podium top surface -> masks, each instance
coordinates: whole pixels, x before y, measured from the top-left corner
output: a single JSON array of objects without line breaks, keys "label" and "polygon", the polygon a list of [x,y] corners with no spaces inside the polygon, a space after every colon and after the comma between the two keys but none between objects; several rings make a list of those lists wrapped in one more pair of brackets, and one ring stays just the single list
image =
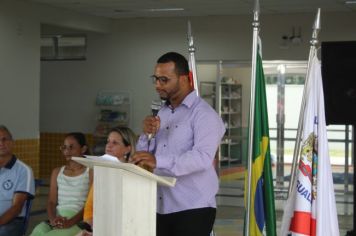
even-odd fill
[{"label": "podium top surface", "polygon": [[176,178],[164,176],[159,176],[152,173],[136,165],[129,163],[115,162],[107,160],[105,160],[99,157],[93,156],[87,156],[86,158],[80,157],[72,157],[72,161],[73,160],[77,162],[90,168],[92,168],[95,166],[100,166],[104,167],[122,169],[153,180],[157,181],[158,184],[171,187],[174,187],[176,182]]}]

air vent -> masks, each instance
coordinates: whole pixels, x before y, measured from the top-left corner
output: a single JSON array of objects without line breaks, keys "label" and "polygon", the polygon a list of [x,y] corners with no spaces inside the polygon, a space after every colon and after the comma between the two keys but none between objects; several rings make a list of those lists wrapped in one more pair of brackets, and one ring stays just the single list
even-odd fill
[{"label": "air vent", "polygon": [[41,35],[41,60],[86,60],[86,53],[87,41],[85,35]]}]

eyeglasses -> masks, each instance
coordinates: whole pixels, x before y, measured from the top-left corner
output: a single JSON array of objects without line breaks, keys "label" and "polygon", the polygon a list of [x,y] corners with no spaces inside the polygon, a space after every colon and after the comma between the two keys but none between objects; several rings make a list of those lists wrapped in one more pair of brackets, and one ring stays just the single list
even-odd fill
[{"label": "eyeglasses", "polygon": [[12,139],[7,137],[3,137],[1,138],[0,139],[0,143],[4,143],[12,140]]},{"label": "eyeglasses", "polygon": [[75,148],[73,145],[67,145],[69,146],[65,145],[61,145],[59,149],[61,150],[59,151],[63,151],[62,152],[66,150],[71,151]]},{"label": "eyeglasses", "polygon": [[164,76],[158,76],[160,77],[153,75],[151,76],[150,76],[154,85],[155,84],[156,84],[158,80],[160,84],[160,85],[164,85],[168,83],[167,82],[171,79]]}]

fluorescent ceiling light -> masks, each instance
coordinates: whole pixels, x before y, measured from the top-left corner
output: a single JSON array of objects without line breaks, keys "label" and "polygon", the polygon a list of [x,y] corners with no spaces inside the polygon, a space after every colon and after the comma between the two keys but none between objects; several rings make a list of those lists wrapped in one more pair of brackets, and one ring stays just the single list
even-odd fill
[{"label": "fluorescent ceiling light", "polygon": [[122,13],[139,12],[162,12],[179,11],[183,11],[186,9],[182,8],[153,8],[151,9],[119,9],[113,10],[117,13]]},{"label": "fluorescent ceiling light", "polygon": [[171,11],[184,11],[184,8],[158,8],[156,9],[146,9],[146,11],[158,12]]},{"label": "fluorescent ceiling light", "polygon": [[345,1],[345,4],[356,4],[356,0],[347,0],[349,1]]}]

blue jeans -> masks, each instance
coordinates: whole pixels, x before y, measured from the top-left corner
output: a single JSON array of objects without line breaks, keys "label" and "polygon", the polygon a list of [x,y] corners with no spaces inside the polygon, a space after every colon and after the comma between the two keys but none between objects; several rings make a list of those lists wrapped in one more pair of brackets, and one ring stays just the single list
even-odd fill
[{"label": "blue jeans", "polygon": [[24,219],[22,218],[15,218],[15,219],[4,225],[0,225],[0,236],[22,236],[24,224]]}]

